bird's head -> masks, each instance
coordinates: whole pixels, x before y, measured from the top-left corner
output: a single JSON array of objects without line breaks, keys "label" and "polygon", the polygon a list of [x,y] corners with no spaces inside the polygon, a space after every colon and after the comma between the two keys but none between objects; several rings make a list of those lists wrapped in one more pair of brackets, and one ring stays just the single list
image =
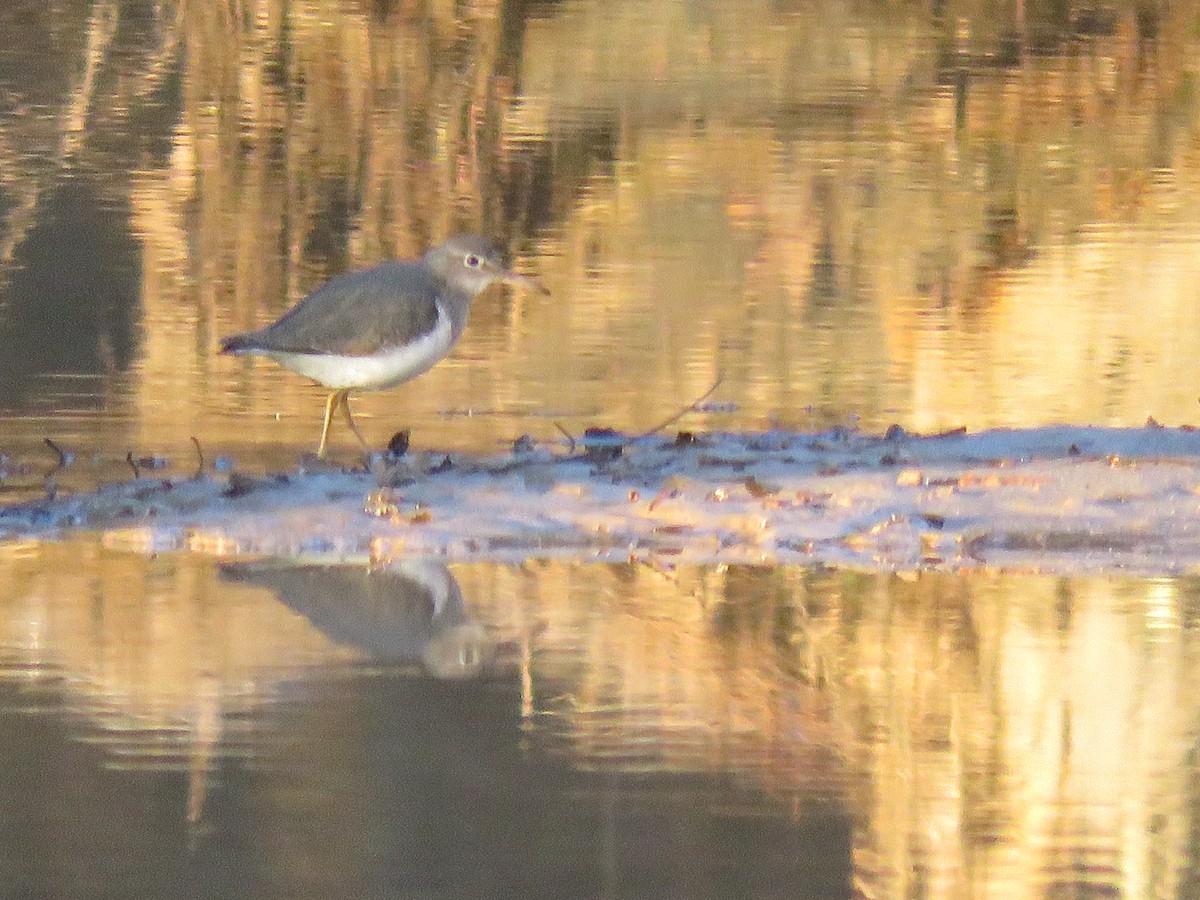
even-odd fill
[{"label": "bird's head", "polygon": [[494,283],[501,282],[516,286],[524,287],[539,293],[548,294],[548,290],[534,279],[512,272],[505,267],[501,256],[492,243],[485,238],[473,235],[457,235],[425,253],[425,262],[450,285],[472,296],[476,295]]}]

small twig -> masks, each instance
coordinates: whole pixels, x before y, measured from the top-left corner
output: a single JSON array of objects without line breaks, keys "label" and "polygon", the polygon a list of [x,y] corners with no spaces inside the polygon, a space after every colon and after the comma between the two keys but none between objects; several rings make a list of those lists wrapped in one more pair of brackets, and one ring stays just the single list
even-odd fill
[{"label": "small twig", "polygon": [[190,440],[195,446],[197,458],[197,469],[194,478],[198,480],[202,477],[205,463],[204,456],[200,442],[196,436],[191,436]]},{"label": "small twig", "polygon": [[140,470],[131,450],[127,454],[126,460],[133,472],[134,478],[136,479],[140,478]]},{"label": "small twig", "polygon": [[47,446],[57,455],[57,463],[54,469],[49,472],[46,477],[48,477],[66,466],[67,462],[67,458],[65,453],[57,443],[47,437],[43,439],[46,446]]},{"label": "small twig", "polygon": [[54,500],[57,494],[57,484],[54,476],[65,468],[70,463],[67,455],[57,443],[47,437],[43,441],[57,456],[56,465],[43,475],[43,486],[48,500]]},{"label": "small twig", "polygon": [[576,447],[576,440],[559,422],[555,421],[553,425],[560,433],[566,437],[569,443],[568,455],[573,454]]},{"label": "small twig", "polygon": [[43,439],[45,444],[57,455],[57,464],[43,475],[43,487],[48,501],[53,501],[57,495],[58,486],[54,476],[69,464],[67,455],[56,442],[47,437]]},{"label": "small twig", "polygon": [[652,436],[673,424],[687,414],[698,410],[702,403],[706,400],[716,391],[723,381],[723,373],[719,373],[710,387],[694,401],[665,420],[642,434],[630,439],[630,443],[644,440]]},{"label": "small twig", "polygon": [[[589,445],[588,438],[592,436],[622,438],[623,436],[608,429],[588,429],[589,434],[584,438],[584,452],[576,457],[577,439],[560,423],[556,421],[551,424],[567,439],[569,446],[566,456],[555,457],[555,462],[565,462],[587,459],[595,461],[595,455],[598,448],[608,449],[613,448],[618,456],[622,448],[646,440],[691,412],[698,411],[701,405],[720,387],[724,379],[723,373],[718,373],[717,378],[702,394],[689,404],[652,428],[638,435],[615,442],[611,441],[599,442]],[[508,472],[528,464],[530,460],[523,459],[508,464],[494,472]],[[598,431],[606,431],[610,434],[598,435]]]}]

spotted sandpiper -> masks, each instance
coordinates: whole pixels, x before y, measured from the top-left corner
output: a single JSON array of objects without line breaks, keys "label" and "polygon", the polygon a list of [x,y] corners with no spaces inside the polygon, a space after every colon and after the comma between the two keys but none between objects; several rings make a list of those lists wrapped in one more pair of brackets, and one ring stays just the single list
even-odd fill
[{"label": "spotted sandpiper", "polygon": [[365,453],[370,451],[353,418],[347,399],[351,390],[373,390],[394,387],[428,370],[448,353],[464,331],[471,301],[493,283],[502,282],[548,293],[536,280],[506,270],[495,247],[486,238],[461,234],[426,252],[420,260],[392,261],[337,276],[315,289],[274,323],[258,331],[234,335],[222,341],[221,353],[266,355],[287,368],[330,388],[317,456],[324,459],[332,416],[339,407]]}]

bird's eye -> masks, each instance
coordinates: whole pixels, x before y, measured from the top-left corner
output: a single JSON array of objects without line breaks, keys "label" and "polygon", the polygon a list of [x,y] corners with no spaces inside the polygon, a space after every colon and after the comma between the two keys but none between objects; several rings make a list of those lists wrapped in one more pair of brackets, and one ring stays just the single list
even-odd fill
[{"label": "bird's eye", "polygon": [[473,269],[478,268],[481,264],[481,260],[479,256],[470,253],[464,260],[466,266]]}]

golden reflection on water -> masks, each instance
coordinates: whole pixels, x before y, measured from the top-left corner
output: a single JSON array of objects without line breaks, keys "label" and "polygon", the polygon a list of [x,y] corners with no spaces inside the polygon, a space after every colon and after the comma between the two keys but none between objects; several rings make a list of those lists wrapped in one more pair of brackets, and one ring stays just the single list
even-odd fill
[{"label": "golden reflection on water", "polygon": [[[11,363],[8,440],[27,449],[49,433],[91,446],[186,454],[192,434],[213,449],[241,454],[309,448],[320,414],[320,390],[268,363],[217,356],[220,336],[269,321],[323,279],[347,267],[412,254],[455,229],[493,232],[554,290],[553,298],[494,294],[481,299],[459,350],[415,385],[358,399],[376,444],[410,424],[421,444],[487,450],[526,432],[554,439],[556,418],[575,431],[599,422],[636,430],[687,404],[724,372],[717,412],[692,417],[691,427],[817,426],[854,417],[875,428],[896,420],[912,428],[1191,420],[1200,376],[1200,263],[1195,36],[1180,6],[1148,13],[1124,2],[1077,33],[1040,31],[1036,5],[1017,25],[976,12],[955,22],[893,5],[781,4],[753,0],[692,10],[685,2],[535,4],[522,20],[507,6],[403,5],[252,0],[244,3],[160,3],[145,22],[121,4],[102,5],[56,46],[63,84],[53,101],[0,120],[10,137],[13,205],[5,215],[4,284],[64,263],[86,274],[99,260],[70,257],[69,228],[78,211],[47,211],[67,178],[98,185],[103,227],[130,236],[134,257],[114,261],[133,275],[136,295],[78,299],[135,309],[136,348],[124,366],[119,335],[72,335],[108,374],[78,416],[34,360]],[[48,260],[21,255],[55,214],[68,223],[67,246]],[[0,297],[0,335],[22,343],[53,339],[40,331],[12,334],[22,314]]]},{"label": "golden reflection on water", "polygon": [[[1190,580],[866,573],[732,567],[676,570],[548,562],[520,566],[412,564],[380,578],[348,567],[324,576],[280,565],[221,574],[211,561],[182,554],[148,559],[81,540],[59,545],[9,546],[0,554],[2,678],[34,688],[48,679],[65,687],[64,704],[122,765],[174,766],[192,771],[192,816],[201,818],[209,775],[232,753],[287,771],[315,752],[355,778],[353,741],[373,707],[350,701],[321,710],[319,683],[348,670],[447,674],[446,659],[465,660],[463,674],[520,684],[515,693],[497,693],[536,751],[563,755],[576,768],[601,772],[703,774],[755,789],[767,814],[802,819],[813,806],[837,802],[852,816],[854,879],[869,896],[1026,896],[1062,890],[1098,890],[1126,896],[1181,896],[1188,876],[1191,828],[1197,812],[1192,756],[1199,710],[1188,686],[1197,667],[1196,587]],[[299,742],[271,744],[271,709],[281,702],[324,723]],[[453,648],[438,668],[423,650],[448,637]]]}]

